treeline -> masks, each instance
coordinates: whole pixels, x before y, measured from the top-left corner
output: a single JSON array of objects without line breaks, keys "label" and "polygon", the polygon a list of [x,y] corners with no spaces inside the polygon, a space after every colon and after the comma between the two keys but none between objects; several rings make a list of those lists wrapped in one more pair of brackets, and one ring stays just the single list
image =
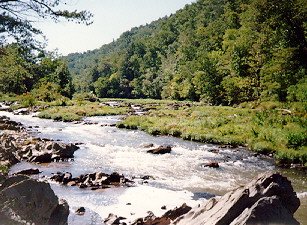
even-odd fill
[{"label": "treeline", "polygon": [[43,53],[43,51],[37,51],[32,48],[27,47],[16,44],[11,44],[0,48],[0,93],[9,94],[18,94],[16,95],[26,94],[30,97],[40,100],[49,102],[60,98],[64,96],[65,97],[71,98],[74,92],[72,80],[70,73],[66,64],[63,60],[57,59],[57,57]]},{"label": "treeline", "polygon": [[305,0],[198,0],[197,2],[187,6],[173,15],[156,21],[148,25],[135,28],[122,34],[120,38],[114,42],[103,46],[99,49],[81,54],[71,54],[66,58],[69,68],[73,75],[76,90],[80,92],[93,92],[100,97],[115,97],[169,99],[202,101],[213,104],[233,105],[248,101],[306,101],[307,97],[307,43],[306,39],[307,27],[307,9]]}]

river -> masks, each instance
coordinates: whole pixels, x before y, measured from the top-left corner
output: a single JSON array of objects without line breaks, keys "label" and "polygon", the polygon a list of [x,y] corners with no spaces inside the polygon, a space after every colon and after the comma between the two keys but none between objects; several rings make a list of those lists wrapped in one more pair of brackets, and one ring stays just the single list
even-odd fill
[{"label": "river", "polygon": [[[306,174],[294,171],[276,169],[272,161],[267,159],[260,159],[250,152],[242,148],[235,149],[225,148],[218,148],[218,146],[186,141],[177,138],[165,136],[151,136],[143,132],[123,129],[105,125],[115,123],[120,120],[120,116],[111,116],[85,118],[83,123],[74,123],[56,122],[27,115],[16,115],[6,112],[0,112],[0,115],[5,115],[16,121],[21,122],[34,135],[39,137],[62,141],[68,143],[82,143],[76,152],[74,161],[53,163],[36,165],[23,162],[12,167],[10,173],[13,173],[22,169],[37,168],[44,172],[34,178],[43,179],[57,172],[70,172],[75,176],[85,173],[90,173],[99,171],[107,173],[118,172],[129,178],[133,178],[136,183],[133,187],[123,187],[94,191],[64,186],[51,182],[52,188],[59,197],[67,200],[70,206],[69,224],[73,225],[84,224],[102,224],[102,218],[106,218],[110,212],[127,218],[127,222],[132,221],[137,218],[146,216],[148,211],[152,211],[156,216],[165,213],[161,206],[171,209],[184,203],[193,206],[214,195],[221,195],[234,188],[247,183],[258,174],[267,171],[279,171],[290,179],[301,201],[301,206],[296,214],[297,219],[303,224],[307,224],[307,216],[303,214],[307,211],[307,181]],[[147,148],[143,147],[148,144],[161,145],[172,145],[172,154],[154,155],[146,153]],[[213,160],[219,162],[220,168],[216,169],[205,167],[201,164]],[[87,211],[84,216],[78,216],[73,212],[82,205]],[[154,177],[145,183],[140,177],[147,175]]]}]

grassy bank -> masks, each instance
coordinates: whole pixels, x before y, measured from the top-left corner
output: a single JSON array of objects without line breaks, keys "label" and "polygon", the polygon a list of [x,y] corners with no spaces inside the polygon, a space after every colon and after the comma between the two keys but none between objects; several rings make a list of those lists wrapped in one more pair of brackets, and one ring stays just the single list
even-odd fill
[{"label": "grassy bank", "polygon": [[115,115],[122,115],[127,113],[128,112],[128,108],[124,106],[122,107],[113,107],[105,105],[100,105],[99,103],[83,102],[82,104],[78,103],[79,104],[74,104],[67,106],[54,106],[42,111],[38,115],[40,118],[51,119],[58,121],[63,121],[67,122],[72,121],[76,121],[80,120],[84,117],[96,116]]},{"label": "grassy bank", "polygon": [[290,165],[291,163],[304,164],[307,166],[307,136],[306,132],[307,128],[306,113],[305,107],[293,105],[288,109],[278,108],[279,105],[267,103],[254,108],[239,108],[215,106],[207,106],[183,104],[178,106],[178,104],[162,104],[150,110],[148,115],[142,116],[132,116],[128,117],[118,125],[119,128],[140,129],[154,135],[170,135],[183,138],[183,139],[208,143],[239,145],[244,145],[254,151],[265,154],[273,154],[279,165]]},{"label": "grassy bank", "polygon": [[[200,103],[190,102],[182,102],[166,100],[136,99],[100,99],[99,102],[92,102],[80,99],[69,100],[67,99],[60,99],[53,102],[47,103],[35,101],[35,105],[46,106],[47,108],[39,113],[38,117],[49,119],[64,121],[75,121],[89,116],[120,115],[127,114],[132,110],[129,105],[140,105],[148,114],[141,116],[129,116],[123,121],[118,124],[119,128],[139,129],[154,135],[170,135],[182,138],[188,140],[217,144],[243,145],[256,152],[267,154],[273,154],[278,164],[282,165],[299,164],[307,166],[307,103],[296,103],[286,104],[271,102],[259,103],[255,102],[243,104],[237,107],[209,106]],[[121,103],[116,106],[111,106],[103,103],[114,101]]]}]

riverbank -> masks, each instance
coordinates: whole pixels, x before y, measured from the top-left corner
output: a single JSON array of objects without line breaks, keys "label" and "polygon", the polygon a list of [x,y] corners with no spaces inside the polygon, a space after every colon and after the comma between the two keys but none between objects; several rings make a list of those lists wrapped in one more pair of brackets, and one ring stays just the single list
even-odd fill
[{"label": "riverbank", "polygon": [[[148,183],[137,187],[104,191],[104,196],[99,192],[71,187],[63,187],[57,184],[51,184],[57,195],[67,200],[72,209],[71,214],[80,206],[84,206],[88,214],[92,210],[99,213],[104,218],[108,217],[105,213],[112,212],[122,216],[132,217],[130,213],[146,215],[146,211],[152,208],[153,212],[163,213],[162,206],[166,205],[167,210],[179,206],[184,202],[191,206],[189,202],[193,199],[197,199],[208,192],[220,195],[233,188],[246,183],[255,176],[265,171],[274,169],[271,164],[260,159],[242,148],[238,149],[223,148],[186,141],[166,136],[148,136],[144,132],[121,129],[111,126],[104,126],[108,123],[113,124],[118,121],[117,117],[106,117],[86,118],[80,123],[53,122],[52,120],[44,120],[28,115],[17,115],[3,112],[3,114],[9,116],[12,120],[20,122],[38,137],[64,141],[74,143],[82,141],[81,149],[75,152],[74,162],[54,162],[47,164],[40,164],[34,165],[42,172],[38,177],[47,176],[58,171],[70,171],[74,177],[86,173],[91,173],[95,171],[101,171],[109,173],[113,171],[118,171],[128,177],[144,175],[150,175],[154,178],[147,180]],[[156,155],[147,153],[146,143],[151,143],[157,146],[164,144],[172,146],[172,153],[163,155]],[[212,160],[220,162],[220,169],[203,167],[202,163]],[[22,163],[11,169],[11,174],[33,165]],[[307,188],[297,189],[300,193]],[[145,196],[152,196],[151,198],[144,200]],[[165,194],[160,200],[161,192]],[[149,203],[144,207],[144,201]],[[117,195],[120,200],[118,204]]]},{"label": "riverbank", "polygon": [[48,108],[41,111],[38,115],[40,118],[44,118],[62,121],[76,121],[80,120],[85,116],[110,115],[126,115],[124,119],[116,125],[120,128],[138,129],[153,135],[169,135],[182,138],[182,139],[212,144],[229,145],[234,147],[243,146],[253,151],[257,154],[263,154],[274,158],[278,166],[288,168],[293,168],[306,169],[307,165],[307,117],[306,110],[302,104],[295,104],[287,105],[279,103],[256,103],[244,104],[239,107],[207,106],[203,104],[194,102],[182,102],[166,100],[155,100],[101,99],[97,102],[81,101],[73,101],[65,102],[65,106],[54,104],[50,104]]}]

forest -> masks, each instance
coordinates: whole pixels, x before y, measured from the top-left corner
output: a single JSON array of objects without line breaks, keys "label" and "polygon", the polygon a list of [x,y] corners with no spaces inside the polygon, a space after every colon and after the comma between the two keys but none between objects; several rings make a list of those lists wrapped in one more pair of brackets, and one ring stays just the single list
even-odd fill
[{"label": "forest", "polygon": [[67,62],[73,78],[76,92],[92,92],[100,97],[143,98],[184,100],[200,101],[213,105],[237,105],[244,102],[257,101],[305,102],[307,98],[307,80],[306,76],[307,58],[307,44],[306,40],[307,24],[307,5],[305,0],[198,0],[197,2],[187,6],[168,17],[162,18],[144,26],[136,27],[122,34],[119,39],[96,50],[83,53],[71,54],[64,58]]},{"label": "forest", "polygon": [[[307,138],[306,134],[307,96],[307,39],[307,8],[306,0],[198,0],[173,14],[148,24],[126,31],[116,40],[96,50],[60,56],[55,53],[46,52],[40,43],[34,38],[41,33],[27,21],[0,13],[0,101],[19,101],[13,108],[30,107],[40,105],[44,110],[38,116],[44,118],[66,121],[80,120],[85,116],[129,114],[118,126],[122,128],[140,129],[154,135],[172,135],[188,140],[219,144],[242,145],[257,152],[274,155],[280,164],[289,166],[294,163],[307,166]],[[57,21],[60,17],[90,24],[92,15],[86,11],[77,13],[45,11],[43,5],[33,5],[34,12],[52,18]],[[129,105],[143,105],[148,114],[141,116],[131,116]],[[122,98],[123,108],[114,108],[103,104],[111,98]],[[16,10],[16,5],[5,0],[0,0],[0,9]],[[5,39],[5,33],[9,33],[17,41],[9,44]],[[49,8],[61,1],[49,0]],[[21,1],[15,0],[11,2],[24,3]]]}]

